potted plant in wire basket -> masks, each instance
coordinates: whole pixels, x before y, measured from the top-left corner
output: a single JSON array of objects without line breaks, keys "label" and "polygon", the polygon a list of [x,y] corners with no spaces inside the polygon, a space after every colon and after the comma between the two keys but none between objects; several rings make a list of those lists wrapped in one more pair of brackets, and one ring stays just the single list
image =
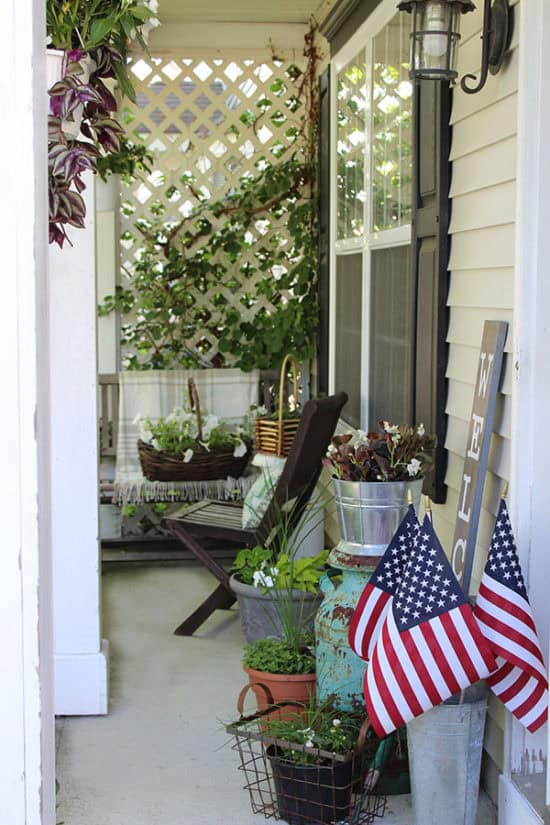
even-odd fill
[{"label": "potted plant in wire basket", "polygon": [[334,698],[317,705],[313,698],[302,706],[289,708],[283,717],[260,712],[250,716],[242,716],[244,691],[239,698],[240,719],[227,728],[235,738],[235,748],[239,753],[254,812],[283,819],[290,825],[320,825],[324,823],[352,823],[365,825],[384,813],[385,799],[379,796],[374,788],[376,777],[372,767],[379,741],[373,734],[363,711],[342,711]]},{"label": "potted plant in wire basket", "polygon": [[141,437],[138,441],[138,451],[143,473],[148,479],[156,481],[180,481],[213,480],[229,477],[238,478],[246,467],[252,450],[252,439],[242,426],[232,431],[226,423],[215,416],[202,413],[195,383],[191,378],[188,383],[191,408],[178,408],[165,418],[161,417],[155,423],[147,418],[140,420]]}]

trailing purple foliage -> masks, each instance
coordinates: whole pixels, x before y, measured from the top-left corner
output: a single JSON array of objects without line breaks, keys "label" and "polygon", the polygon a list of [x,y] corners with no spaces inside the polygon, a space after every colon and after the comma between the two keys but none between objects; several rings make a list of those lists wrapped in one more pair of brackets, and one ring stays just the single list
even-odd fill
[{"label": "trailing purple foliage", "polygon": [[[98,157],[119,151],[124,130],[110,114],[117,111],[116,100],[101,78],[115,77],[116,71],[115,65],[124,59],[118,51],[102,45],[89,54],[77,48],[66,53],[63,63],[63,76],[49,91],[51,102],[48,130],[49,212],[49,241],[62,247],[67,237],[66,226],[83,227],[86,210],[81,194],[86,189],[82,176],[87,171],[96,172]],[[80,125],[80,138],[70,135],[70,123],[81,114],[82,118]],[[91,58],[91,68],[89,80],[84,80],[87,73],[83,67],[87,58]]]}]

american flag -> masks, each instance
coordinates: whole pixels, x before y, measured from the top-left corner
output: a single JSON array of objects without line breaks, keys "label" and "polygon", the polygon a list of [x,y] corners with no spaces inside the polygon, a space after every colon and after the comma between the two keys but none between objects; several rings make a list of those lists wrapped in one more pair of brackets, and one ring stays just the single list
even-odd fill
[{"label": "american flag", "polygon": [[370,659],[381,628],[391,604],[391,600],[401,581],[404,570],[412,549],[414,539],[420,527],[414,508],[410,505],[407,512],[365,588],[358,602],[351,620],[348,635],[350,647],[357,655],[366,660]]},{"label": "american flag", "polygon": [[365,675],[365,694],[367,711],[375,732],[382,737],[485,676],[498,667],[487,642],[482,635],[468,603],[435,534],[430,519],[426,517],[419,533],[375,646],[370,664]]},{"label": "american flag", "polygon": [[500,506],[474,612],[483,633],[497,658],[498,670],[492,674],[487,681],[493,691],[516,717],[530,732],[534,732],[546,722],[548,707],[548,687],[546,671],[526,590],[506,505],[503,498]]}]

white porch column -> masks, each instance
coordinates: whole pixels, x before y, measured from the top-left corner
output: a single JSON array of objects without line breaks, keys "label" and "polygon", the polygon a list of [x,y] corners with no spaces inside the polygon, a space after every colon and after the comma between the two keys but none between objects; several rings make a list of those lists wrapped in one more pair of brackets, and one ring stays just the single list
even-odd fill
[{"label": "white porch column", "polygon": [[50,351],[52,486],[52,527],[54,594],[55,709],[57,715],[103,714],[107,712],[107,645],[101,640],[100,601],[100,561],[98,540],[96,323],[94,180],[89,176],[84,196],[86,203],[86,228],[69,230],[72,247],[66,243],[64,249],[50,246],[48,261],[50,288]]},{"label": "white porch column", "polygon": [[4,128],[0,133],[0,239],[2,251],[2,321],[0,325],[0,369],[2,384],[0,415],[3,460],[0,478],[0,521],[2,525],[0,592],[0,639],[1,661],[0,698],[0,822],[12,825],[53,825],[55,818],[53,703],[53,658],[51,646],[51,589],[49,524],[47,318],[45,253],[47,246],[45,59],[44,53],[45,7],[43,0],[8,0],[3,5],[4,42],[0,55],[0,90]]}]

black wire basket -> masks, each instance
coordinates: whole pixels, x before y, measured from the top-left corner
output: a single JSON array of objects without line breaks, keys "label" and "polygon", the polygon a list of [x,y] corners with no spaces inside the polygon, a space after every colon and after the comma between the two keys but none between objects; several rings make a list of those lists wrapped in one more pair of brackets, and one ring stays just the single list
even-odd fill
[{"label": "black wire basket", "polygon": [[[244,788],[249,794],[252,812],[277,820],[283,820],[292,825],[366,825],[385,814],[386,798],[377,793],[374,786],[379,774],[372,768],[380,739],[369,734],[370,723],[366,720],[362,728],[355,748],[347,754],[341,755],[268,736],[263,733],[260,723],[261,717],[270,710],[245,717],[227,727],[227,731],[234,737],[233,749],[239,754],[240,768],[244,775]],[[300,753],[305,754],[303,765]]]}]

